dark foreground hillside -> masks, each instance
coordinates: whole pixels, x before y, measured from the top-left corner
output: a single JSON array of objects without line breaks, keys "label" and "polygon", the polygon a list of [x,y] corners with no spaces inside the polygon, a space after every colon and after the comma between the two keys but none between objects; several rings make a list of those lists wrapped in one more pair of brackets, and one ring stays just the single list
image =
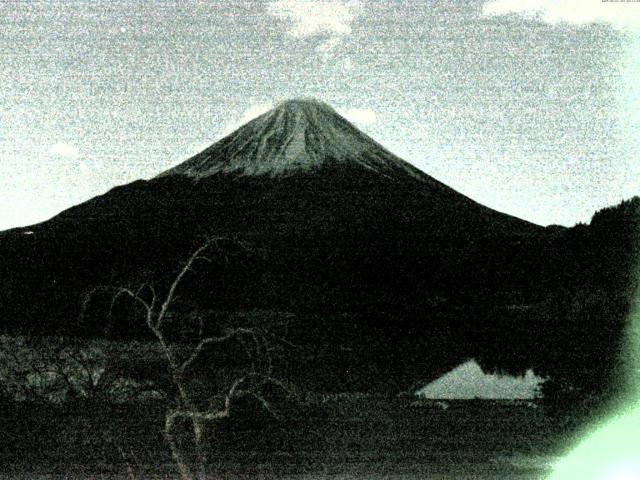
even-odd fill
[{"label": "dark foreground hillside", "polygon": [[[357,479],[386,478],[409,479],[541,479],[561,447],[560,440],[571,428],[538,404],[515,404],[480,401],[450,402],[447,409],[410,399],[342,396],[329,399],[302,414],[292,415],[278,421],[265,418],[247,417],[223,425],[209,436],[212,478],[350,478]],[[64,473],[65,478],[127,478],[133,472],[137,478],[177,478],[161,432],[165,408],[160,402],[117,406],[103,404],[54,407],[24,403],[3,405],[0,414],[0,450],[1,478],[40,478],[48,473],[53,479]]]}]

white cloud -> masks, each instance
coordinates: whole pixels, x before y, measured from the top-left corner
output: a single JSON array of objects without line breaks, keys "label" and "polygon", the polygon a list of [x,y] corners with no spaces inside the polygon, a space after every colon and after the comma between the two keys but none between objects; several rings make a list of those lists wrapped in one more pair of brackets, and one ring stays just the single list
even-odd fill
[{"label": "white cloud", "polygon": [[341,65],[343,70],[352,70],[354,67],[355,66],[353,60],[350,58],[346,58],[342,61],[342,65]]},{"label": "white cloud", "polygon": [[285,20],[291,24],[287,33],[294,38],[307,38],[321,36],[325,39],[317,47],[318,52],[326,54],[340,45],[345,37],[351,34],[353,22],[362,10],[361,0],[277,0],[269,3],[267,12],[277,18]]},{"label": "white cloud", "polygon": [[316,52],[326,55],[336,49],[342,42],[342,36],[333,36],[321,43],[316,47]]},{"label": "white cloud", "polygon": [[265,113],[274,107],[272,103],[261,103],[259,104],[255,104],[246,109],[242,114],[238,122],[241,125],[248,122],[253,119]]},{"label": "white cloud", "polygon": [[377,120],[377,114],[372,110],[368,109],[352,108],[346,109],[340,108],[335,109],[338,113],[352,122],[364,125],[369,125],[373,123]]},{"label": "white cloud", "polygon": [[50,148],[50,154],[61,157],[65,158],[76,159],[79,155],[79,149],[74,145],[67,143],[63,142],[59,142],[54,144]]},{"label": "white cloud", "polygon": [[535,18],[551,24],[566,23],[578,25],[584,25],[594,23],[607,23],[616,28],[627,29],[640,29],[640,2],[595,0],[490,0],[485,3],[482,10],[483,14],[489,16],[496,16],[514,14],[530,18]]},{"label": "white cloud", "polygon": [[221,137],[225,137],[234,131],[238,128],[257,117],[265,113],[273,108],[273,103],[261,103],[252,105],[245,110],[240,116],[240,117],[231,122],[226,125],[221,133]]}]

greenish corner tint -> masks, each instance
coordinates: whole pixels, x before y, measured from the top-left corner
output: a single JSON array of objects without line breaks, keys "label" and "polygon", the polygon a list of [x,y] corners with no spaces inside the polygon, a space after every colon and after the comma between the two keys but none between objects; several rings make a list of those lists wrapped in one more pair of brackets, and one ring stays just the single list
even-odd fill
[{"label": "greenish corner tint", "polygon": [[640,405],[636,407],[621,411],[596,428],[574,449],[565,457],[558,462],[548,480],[640,480]]},{"label": "greenish corner tint", "polygon": [[[547,480],[640,480],[640,289],[634,293],[634,299],[629,318],[623,362],[626,367],[626,383],[625,392],[612,410],[612,414],[604,421],[587,432],[584,439],[555,465],[554,470]],[[640,269],[640,262],[636,261],[636,276]]]}]

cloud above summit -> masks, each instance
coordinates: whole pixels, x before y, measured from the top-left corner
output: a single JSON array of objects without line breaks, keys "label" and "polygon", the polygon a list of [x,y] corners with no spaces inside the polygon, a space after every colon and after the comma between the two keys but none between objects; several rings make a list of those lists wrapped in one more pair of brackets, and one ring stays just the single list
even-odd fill
[{"label": "cloud above summit", "polygon": [[221,138],[228,135],[243,125],[272,109],[274,104],[271,102],[254,103],[248,107],[236,118],[227,123],[222,130],[220,134]]},{"label": "cloud above summit", "polygon": [[289,27],[286,32],[289,36],[300,39],[311,38],[321,38],[321,42],[317,47],[318,53],[327,53],[338,47],[348,35],[352,34],[352,25],[362,10],[362,4],[360,0],[320,0],[316,1],[294,0],[277,0],[269,3],[267,9],[269,14],[288,23]]},{"label": "cloud above summit", "polygon": [[369,125],[376,122],[377,118],[376,112],[370,109],[364,108],[337,108],[336,111],[341,115],[349,120],[354,123],[364,125]]},{"label": "cloud above summit", "polygon": [[78,148],[74,145],[69,143],[63,142],[59,142],[52,145],[49,150],[50,154],[54,156],[59,157],[70,159],[74,159],[78,157],[80,153]]},{"label": "cloud above summit", "polygon": [[527,18],[536,19],[551,24],[567,23],[579,26],[597,23],[610,24],[613,28],[640,30],[640,2],[608,1],[596,0],[491,0],[484,3],[482,10],[483,15],[488,16],[516,15]]}]

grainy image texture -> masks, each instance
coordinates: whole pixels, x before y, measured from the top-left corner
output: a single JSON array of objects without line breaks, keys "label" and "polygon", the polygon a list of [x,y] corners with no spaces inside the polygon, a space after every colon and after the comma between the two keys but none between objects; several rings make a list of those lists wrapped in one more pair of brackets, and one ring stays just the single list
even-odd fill
[{"label": "grainy image texture", "polygon": [[640,314],[637,292],[640,263],[640,2],[604,0],[259,0],[0,0],[0,479],[172,479],[617,480],[640,479]]}]

